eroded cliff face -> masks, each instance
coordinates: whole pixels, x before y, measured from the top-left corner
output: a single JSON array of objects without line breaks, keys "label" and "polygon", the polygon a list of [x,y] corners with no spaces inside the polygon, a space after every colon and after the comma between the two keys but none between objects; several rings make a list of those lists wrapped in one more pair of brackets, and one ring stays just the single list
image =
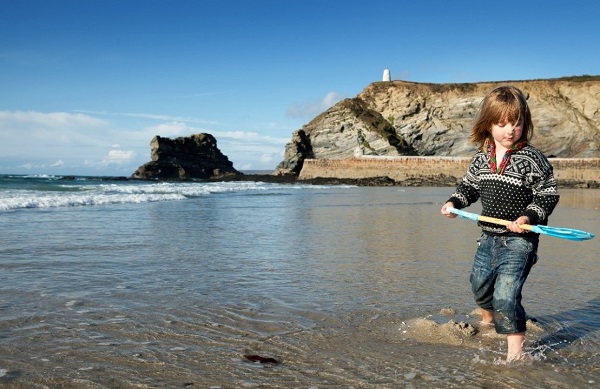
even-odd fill
[{"label": "eroded cliff face", "polygon": [[365,155],[395,156],[404,155],[469,157],[477,150],[468,140],[471,127],[478,112],[480,102],[487,93],[497,86],[510,84],[520,88],[527,95],[535,128],[532,144],[539,148],[549,157],[576,158],[600,158],[600,77],[583,78],[460,84],[427,84],[398,81],[372,83],[354,98],[342,101],[317,117],[293,134],[291,142],[286,145],[284,160],[277,168],[275,175],[299,174],[305,158],[326,159],[347,159],[360,154]]}]

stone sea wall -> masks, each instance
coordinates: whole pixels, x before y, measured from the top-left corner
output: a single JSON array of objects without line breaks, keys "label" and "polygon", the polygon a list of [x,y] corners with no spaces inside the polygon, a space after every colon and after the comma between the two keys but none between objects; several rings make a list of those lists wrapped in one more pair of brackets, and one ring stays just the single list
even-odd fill
[{"label": "stone sea wall", "polygon": [[[462,157],[430,157],[412,156],[378,157],[361,156],[351,159],[306,159],[298,179],[335,178],[360,179],[386,176],[396,181],[403,181],[413,179],[435,179],[441,176],[452,177],[459,180],[463,177],[470,162],[470,158]],[[550,161],[554,169],[555,178],[560,181],[575,181],[579,182],[600,181],[600,158],[551,158]]]}]

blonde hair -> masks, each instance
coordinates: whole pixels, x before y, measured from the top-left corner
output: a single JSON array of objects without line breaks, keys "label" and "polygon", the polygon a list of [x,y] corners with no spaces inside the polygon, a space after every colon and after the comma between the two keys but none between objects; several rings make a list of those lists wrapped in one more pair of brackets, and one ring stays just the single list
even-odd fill
[{"label": "blonde hair", "polygon": [[478,117],[472,128],[470,136],[470,141],[478,145],[479,150],[486,151],[489,145],[493,140],[491,133],[492,125],[501,122],[517,123],[522,122],[522,133],[520,138],[515,143],[530,140],[533,134],[534,125],[531,118],[531,114],[527,104],[526,98],[522,91],[515,87],[511,86],[502,86],[494,89],[483,99]]}]

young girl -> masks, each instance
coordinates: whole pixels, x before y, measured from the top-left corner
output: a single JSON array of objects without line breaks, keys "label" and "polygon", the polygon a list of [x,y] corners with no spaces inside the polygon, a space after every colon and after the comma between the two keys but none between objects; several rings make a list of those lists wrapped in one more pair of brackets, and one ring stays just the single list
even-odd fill
[{"label": "young girl", "polygon": [[539,235],[520,228],[522,224],[547,224],[548,219],[559,199],[552,167],[544,155],[528,143],[533,133],[533,124],[525,96],[519,89],[511,86],[502,86],[491,91],[483,100],[478,118],[471,131],[470,140],[479,145],[479,150],[472,159],[465,176],[440,212],[451,219],[457,216],[448,211],[447,207],[464,208],[481,199],[482,215],[513,221],[507,227],[479,221],[482,231],[470,278],[475,300],[482,312],[482,325],[495,326],[496,333],[507,334],[507,362],[522,359],[524,355],[522,350],[526,328],[526,315],[521,302],[523,285],[537,258]]}]

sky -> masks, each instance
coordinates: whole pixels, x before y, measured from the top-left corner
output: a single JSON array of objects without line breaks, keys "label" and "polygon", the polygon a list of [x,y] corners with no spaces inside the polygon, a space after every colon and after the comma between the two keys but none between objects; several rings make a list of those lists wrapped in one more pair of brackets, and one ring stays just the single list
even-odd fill
[{"label": "sky", "polygon": [[384,69],[389,68],[392,80],[434,83],[455,83],[539,79],[581,75],[600,75],[600,1],[543,1],[539,0],[490,2],[478,1],[255,0],[0,0],[0,174],[128,176],[150,159],[150,140],[156,135],[172,138],[200,133],[213,134],[221,151],[231,160],[237,170],[272,170],[283,160],[285,145],[294,132],[342,99],[354,97],[372,82],[381,81]]}]

